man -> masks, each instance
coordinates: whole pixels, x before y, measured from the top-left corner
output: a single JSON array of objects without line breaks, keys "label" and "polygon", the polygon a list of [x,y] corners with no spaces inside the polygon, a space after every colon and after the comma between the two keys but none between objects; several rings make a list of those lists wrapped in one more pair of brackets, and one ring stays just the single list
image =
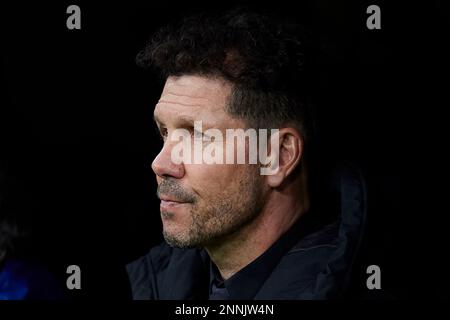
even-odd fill
[{"label": "man", "polygon": [[[134,299],[321,299],[336,296],[345,290],[352,262],[360,237],[364,211],[364,191],[358,174],[340,175],[338,181],[342,215],[339,221],[318,229],[311,221],[318,220],[318,211],[314,210],[311,169],[313,165],[311,160],[312,126],[307,93],[307,59],[302,30],[294,24],[282,23],[266,16],[237,10],[220,16],[202,15],[188,18],[176,25],[162,29],[138,56],[138,64],[158,68],[165,80],[164,88],[154,111],[154,118],[164,141],[162,149],[151,165],[156,175],[165,243],[152,249],[148,254],[127,266]],[[199,142],[203,149],[193,154],[203,153],[212,144],[219,147],[212,155],[223,154],[231,144],[233,154],[243,152],[247,160],[256,155],[249,138],[243,145],[227,139],[226,131],[268,129],[270,136],[259,135],[257,139],[266,141],[268,148],[257,144],[257,155],[271,155],[256,162],[189,161],[195,157],[187,147]],[[180,140],[175,139],[181,131],[186,139],[192,137],[179,154]],[[217,130],[213,139],[204,139],[203,132],[208,129]],[[175,159],[182,152],[183,159]],[[263,175],[262,168],[270,169]],[[197,123],[202,125],[200,134]]]}]

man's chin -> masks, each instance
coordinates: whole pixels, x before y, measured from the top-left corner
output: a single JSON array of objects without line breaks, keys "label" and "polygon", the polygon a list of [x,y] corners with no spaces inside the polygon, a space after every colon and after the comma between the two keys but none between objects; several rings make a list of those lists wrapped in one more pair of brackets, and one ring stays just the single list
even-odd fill
[{"label": "man's chin", "polygon": [[186,219],[191,215],[191,211],[189,207],[189,204],[185,203],[187,204],[183,204],[169,208],[160,208],[160,215],[163,222],[181,222],[181,221]]},{"label": "man's chin", "polygon": [[187,239],[183,239],[183,237],[177,236],[171,233],[169,233],[165,231],[163,231],[163,235],[166,242],[166,243],[172,247],[176,248],[187,249],[196,247],[198,245]]},{"label": "man's chin", "polygon": [[196,247],[192,240],[188,235],[188,228],[183,226],[182,224],[171,219],[163,220],[163,235],[165,240],[170,246],[178,248],[187,248]]}]

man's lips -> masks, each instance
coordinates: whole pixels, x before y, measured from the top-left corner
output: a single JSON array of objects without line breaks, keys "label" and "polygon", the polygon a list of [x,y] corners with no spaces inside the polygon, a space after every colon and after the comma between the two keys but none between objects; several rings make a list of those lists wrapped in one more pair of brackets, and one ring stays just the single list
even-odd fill
[{"label": "man's lips", "polygon": [[160,199],[161,200],[160,207],[165,208],[172,208],[181,205],[189,203],[174,198],[163,196],[161,196]]},{"label": "man's lips", "polygon": [[180,200],[176,198],[168,196],[164,196],[162,195],[158,197],[161,199],[159,200],[164,201],[171,202],[184,203],[185,201]]}]

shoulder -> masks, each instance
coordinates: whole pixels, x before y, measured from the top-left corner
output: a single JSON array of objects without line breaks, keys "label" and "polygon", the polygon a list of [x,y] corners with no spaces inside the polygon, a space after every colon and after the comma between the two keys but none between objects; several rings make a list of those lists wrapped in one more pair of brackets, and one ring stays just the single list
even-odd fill
[{"label": "shoulder", "polygon": [[169,294],[176,282],[180,282],[182,278],[186,278],[186,282],[193,278],[194,271],[203,265],[205,254],[199,248],[185,249],[174,248],[163,242],[150,250],[147,254],[128,264],[126,268],[131,287],[133,299],[137,300],[160,299],[164,299]]},{"label": "shoulder", "polygon": [[[339,230],[338,224],[334,223],[329,225],[318,231],[308,235],[299,240],[280,261],[264,284],[256,298],[257,299],[319,299],[323,298],[325,290],[317,288],[317,282],[328,268],[330,260],[339,248],[338,238]],[[330,284],[334,285],[333,281],[326,281],[327,286]]]},{"label": "shoulder", "polygon": [[152,248],[147,254],[146,254],[137,259],[126,266],[127,271],[129,275],[135,275],[144,272],[152,271],[154,272],[159,270],[157,269],[163,269],[168,262],[172,253],[173,249],[165,243],[162,243]]},{"label": "shoulder", "polygon": [[156,274],[164,271],[168,264],[173,251],[171,247],[165,243],[161,243],[151,249],[148,253],[134,261],[126,265],[126,269],[132,290],[133,299],[156,299],[155,294],[154,285],[152,280],[156,278]]}]

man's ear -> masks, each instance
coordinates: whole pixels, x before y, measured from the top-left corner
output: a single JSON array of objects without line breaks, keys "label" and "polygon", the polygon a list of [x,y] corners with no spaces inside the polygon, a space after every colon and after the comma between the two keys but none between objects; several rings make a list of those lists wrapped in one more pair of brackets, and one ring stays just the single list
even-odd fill
[{"label": "man's ear", "polygon": [[[303,138],[300,133],[296,129],[288,127],[289,128],[283,128],[278,131],[278,135],[271,135],[271,160],[276,162],[271,164],[270,174],[267,175],[267,182],[270,187],[274,188],[280,186],[285,179],[292,173],[299,164],[303,153],[303,149],[304,145]],[[278,146],[274,139],[278,139]]]}]

